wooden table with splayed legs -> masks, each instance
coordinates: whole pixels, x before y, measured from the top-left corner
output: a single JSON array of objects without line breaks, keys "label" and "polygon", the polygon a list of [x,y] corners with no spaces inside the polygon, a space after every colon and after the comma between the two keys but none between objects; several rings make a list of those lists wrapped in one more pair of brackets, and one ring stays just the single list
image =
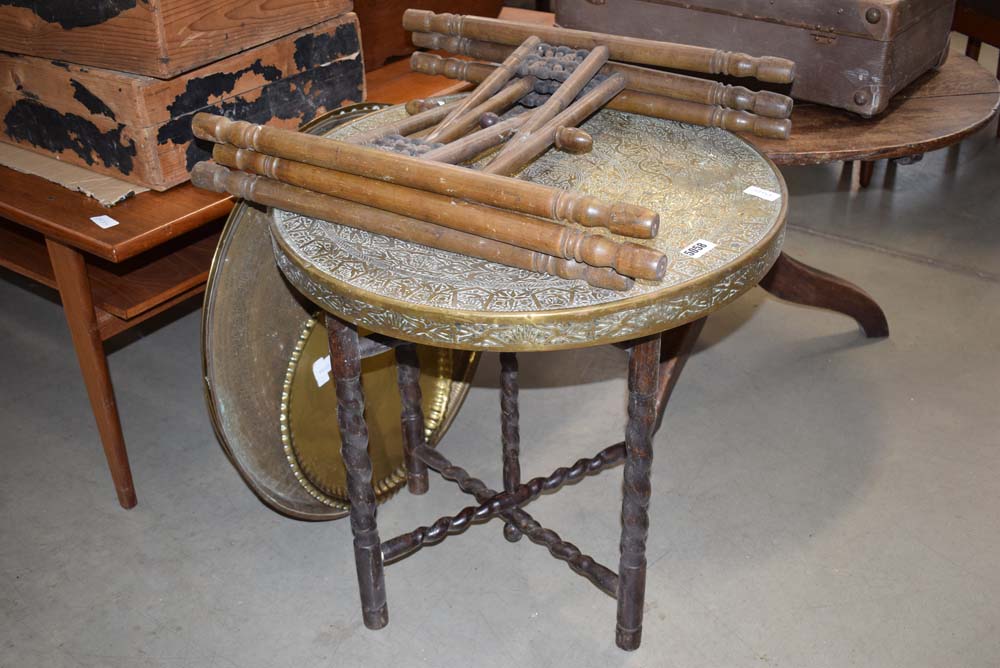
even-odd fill
[{"label": "wooden table with splayed legs", "polygon": [[[276,209],[269,214],[276,264],[290,285],[325,312],[354,543],[353,549],[365,626],[377,630],[389,622],[383,568],[489,519],[499,518],[508,541],[525,536],[618,602],[615,642],[626,651],[638,648],[642,635],[653,440],[666,403],[706,316],[736,299],[763,280],[780,255],[788,195],[780,173],[764,155],[734,134],[604,109],[581,126],[594,138],[593,150],[584,157],[549,150],[521,171],[519,178],[557,188],[572,188],[599,198],[639,202],[660,213],[661,224],[655,239],[633,240],[664,252],[669,262],[663,281],[638,280],[625,292],[502,265]],[[624,440],[543,477],[521,481],[519,460],[541,446],[520,441],[516,353],[597,346],[614,344],[628,351],[628,418]],[[502,491],[495,490],[447,458],[448,438],[434,449],[425,442],[414,344],[472,351],[495,351],[501,354]],[[475,499],[468,507],[392,538],[381,537],[377,521],[360,359],[393,351],[396,358],[409,492],[419,494],[429,491],[428,469],[435,471]],[[618,567],[603,566],[574,544],[534,520],[525,507],[540,496],[608,469],[623,463],[622,526]],[[328,135],[343,140],[406,117],[402,106],[363,115],[333,129]]]},{"label": "wooden table with splayed legs", "polygon": [[[135,506],[137,501],[104,346],[109,338],[203,292],[210,264],[219,234],[219,226],[207,225],[228,213],[232,206],[231,197],[196,189],[188,183],[165,192],[144,192],[108,210],[83,193],[74,192],[42,178],[0,166],[0,179],[5,184],[0,193],[0,265],[58,290],[120,506],[127,509]],[[90,220],[98,216],[110,216],[117,224],[104,229]]]},{"label": "wooden table with splayed legs", "polygon": [[940,69],[927,73],[895,96],[885,112],[872,119],[865,119],[849,112],[811,103],[797,103],[792,116],[793,132],[789,139],[781,141],[752,137],[746,138],[759,147],[778,165],[811,165],[842,161],[861,161],[860,184],[865,188],[870,182],[875,161],[883,159],[912,159],[929,151],[953,145],[986,125],[996,116],[1000,95],[1000,84],[994,75],[970,58],[953,52]]},{"label": "wooden table with splayed legs", "polygon": [[[808,103],[797,104],[792,116],[794,131],[789,139],[782,141],[746,136],[747,140],[762,150],[778,165],[811,165],[846,160],[845,169],[860,163],[860,185],[866,188],[871,180],[875,161],[881,159],[918,159],[924,152],[953,145],[988,124],[996,115],[1000,97],[1000,86],[992,74],[969,58],[953,53],[939,70],[926,74],[894,97],[887,111],[875,119],[864,119],[845,111]],[[841,312],[855,318],[869,337],[888,336],[888,326],[881,308],[866,292],[849,282],[806,265],[783,254],[761,286],[777,297],[798,303]]]}]

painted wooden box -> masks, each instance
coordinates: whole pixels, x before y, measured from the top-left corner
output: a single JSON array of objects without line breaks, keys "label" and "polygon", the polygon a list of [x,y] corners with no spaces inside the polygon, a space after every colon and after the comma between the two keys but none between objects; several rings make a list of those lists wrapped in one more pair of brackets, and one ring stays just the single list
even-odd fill
[{"label": "painted wooden box", "polygon": [[556,21],[564,27],[593,30],[744,52],[755,56],[772,55],[795,60],[798,72],[790,94],[797,99],[829,105],[869,117],[884,111],[891,97],[926,71],[944,62],[956,0],[556,0]]},{"label": "painted wooden box", "polygon": [[194,140],[189,126],[194,112],[215,111],[237,119],[292,128],[340,105],[364,100],[364,73],[357,19],[352,12],[169,80],[79,66],[32,57],[0,54],[0,140],[161,191],[187,180],[190,167],[209,156],[210,146]]},{"label": "painted wooden box", "polygon": [[352,0],[0,0],[0,50],[163,78],[170,78],[206,64],[351,11]]}]

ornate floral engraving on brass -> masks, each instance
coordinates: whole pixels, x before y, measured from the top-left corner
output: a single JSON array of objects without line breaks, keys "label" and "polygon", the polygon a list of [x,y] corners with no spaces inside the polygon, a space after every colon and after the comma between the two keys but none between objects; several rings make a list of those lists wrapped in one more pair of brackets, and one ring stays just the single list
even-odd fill
[{"label": "ornate floral engraving on brass", "polygon": [[[671,264],[662,283],[641,281],[624,293],[512,268],[277,210],[272,213],[272,236],[279,267],[290,282],[321,307],[371,330],[413,341],[451,348],[525,350],[566,348],[624,340],[677,326],[701,317],[733,300],[758,282],[778,257],[783,236],[787,194],[783,178],[771,162],[748,143],[727,132],[603,109],[582,126],[595,139],[592,153],[576,156],[550,150],[522,171],[519,177],[552,186],[582,191],[606,200],[633,202],[660,211],[661,221],[658,237],[644,242],[666,253]],[[403,107],[390,107],[338,128],[329,135],[342,138],[403,117]]]},{"label": "ornate floral engraving on brass", "polygon": [[[347,515],[337,428],[329,425],[336,419],[336,406],[330,386],[317,387],[311,363],[326,354],[325,329],[315,321],[316,307],[305,300],[284,279],[274,263],[266,213],[242,203],[234,209],[223,232],[208,281],[202,325],[203,365],[210,416],[222,446],[250,488],[269,506],[282,513],[304,519],[334,519]],[[363,378],[370,424],[378,494],[383,500],[404,482],[398,394],[392,353],[367,359]],[[433,444],[444,434],[464,398],[477,359],[468,353],[420,347],[421,379],[429,439]],[[313,123],[310,131],[321,133],[343,121],[379,109],[380,105],[354,105],[327,115]]]}]

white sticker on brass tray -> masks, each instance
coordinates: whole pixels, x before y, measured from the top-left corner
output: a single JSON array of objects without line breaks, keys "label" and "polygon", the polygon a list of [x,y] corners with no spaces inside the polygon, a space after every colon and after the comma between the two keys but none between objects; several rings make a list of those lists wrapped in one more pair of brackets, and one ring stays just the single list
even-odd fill
[{"label": "white sticker on brass tray", "polygon": [[315,360],[312,365],[312,372],[318,387],[321,387],[329,382],[332,368],[331,365],[331,357],[328,355]]},{"label": "white sticker on brass tray", "polygon": [[687,257],[694,258],[700,258],[708,253],[712,250],[717,247],[717,244],[703,239],[699,239],[686,247],[681,252],[681,254]]},{"label": "white sticker on brass tray", "polygon": [[775,201],[781,197],[782,194],[756,186],[750,186],[743,191],[746,194],[754,196],[765,200],[771,202]]}]

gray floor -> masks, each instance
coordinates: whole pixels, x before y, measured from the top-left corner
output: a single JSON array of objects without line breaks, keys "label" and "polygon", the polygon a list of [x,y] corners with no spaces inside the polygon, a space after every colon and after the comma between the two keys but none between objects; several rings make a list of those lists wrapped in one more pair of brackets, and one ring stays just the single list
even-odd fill
[{"label": "gray floor", "polygon": [[[631,655],[613,647],[614,604],[528,542],[508,546],[494,522],[388,569],[391,624],[375,633],[360,626],[347,521],[314,525],[285,519],[265,508],[243,484],[216,444],[201,396],[197,311],[166,319],[119,343],[110,358],[140,501],[130,513],[117,508],[60,309],[49,294],[5,273],[0,281],[0,456],[0,667],[23,667],[524,666],[1000,667],[1000,399],[1000,149],[992,126],[955,150],[936,152],[883,183],[884,164],[869,191],[859,191],[833,166],[789,170],[792,232],[786,246],[796,257],[860,283],[885,306],[893,332],[889,340],[867,341],[846,317],[778,302],[757,289],[711,319],[656,438],[644,645]],[[523,356],[523,461],[526,475],[539,474],[618,439],[624,420],[624,354],[610,349]],[[607,563],[616,563],[619,477],[607,473],[533,505],[536,516]],[[499,474],[495,356],[486,357],[462,413],[442,445],[455,460],[495,481]],[[399,496],[383,507],[380,518],[387,536],[456,509],[466,499],[439,482],[425,498]]]}]

